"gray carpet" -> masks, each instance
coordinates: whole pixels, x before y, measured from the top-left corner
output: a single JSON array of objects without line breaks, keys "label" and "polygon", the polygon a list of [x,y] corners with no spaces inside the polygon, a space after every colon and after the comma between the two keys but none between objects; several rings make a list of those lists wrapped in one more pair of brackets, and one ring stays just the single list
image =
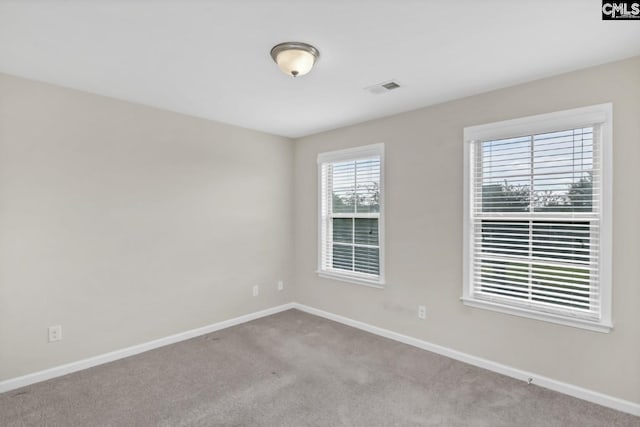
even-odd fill
[{"label": "gray carpet", "polygon": [[635,417],[525,383],[295,310],[282,313],[87,370],[9,392],[0,395],[0,426],[392,426],[640,426],[640,418]]}]

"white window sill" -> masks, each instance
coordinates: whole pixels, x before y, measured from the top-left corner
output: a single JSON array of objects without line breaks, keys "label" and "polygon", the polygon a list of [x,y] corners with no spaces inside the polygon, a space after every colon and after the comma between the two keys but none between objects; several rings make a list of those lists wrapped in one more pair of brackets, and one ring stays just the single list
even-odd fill
[{"label": "white window sill", "polygon": [[577,318],[572,318],[559,315],[532,310],[524,308],[510,306],[494,302],[462,297],[461,300],[465,305],[476,308],[480,308],[503,313],[538,320],[545,321],[557,324],[585,329],[598,332],[607,333],[614,327],[610,322],[600,322]]},{"label": "white window sill", "polygon": [[379,280],[371,279],[364,277],[328,271],[316,271],[319,277],[329,279],[371,287],[379,289],[383,289],[385,284],[384,280],[380,279]]}]

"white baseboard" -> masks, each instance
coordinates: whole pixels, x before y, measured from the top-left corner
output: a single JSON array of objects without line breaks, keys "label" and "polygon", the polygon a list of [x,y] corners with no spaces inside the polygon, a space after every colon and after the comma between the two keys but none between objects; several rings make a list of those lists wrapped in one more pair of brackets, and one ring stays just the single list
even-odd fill
[{"label": "white baseboard", "polygon": [[395,332],[298,303],[285,304],[162,338],[111,352],[7,380],[0,381],[0,393],[8,391],[120,359],[240,324],[294,308],[304,312],[331,320],[390,339],[435,353],[517,379],[531,382],[536,385],[591,402],[634,415],[640,416],[640,404],[628,401],[508,366]]},{"label": "white baseboard", "polygon": [[628,401],[539,375],[468,354],[422,340],[385,329],[298,303],[294,303],[293,308],[311,314],[331,320],[390,339],[435,353],[466,363],[521,380],[552,390],[584,400],[634,415],[640,416],[640,404]]},{"label": "white baseboard", "polygon": [[213,332],[290,309],[294,307],[293,302],[281,305],[209,325],[122,349],[62,365],[7,380],[0,381],[0,393],[12,390],[32,384],[68,374],[127,357],[164,346],[182,341]]}]

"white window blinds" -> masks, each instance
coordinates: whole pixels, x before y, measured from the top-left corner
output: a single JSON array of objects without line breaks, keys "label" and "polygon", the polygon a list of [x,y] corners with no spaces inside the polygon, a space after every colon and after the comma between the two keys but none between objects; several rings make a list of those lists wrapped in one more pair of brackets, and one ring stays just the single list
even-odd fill
[{"label": "white window blinds", "polygon": [[585,125],[517,136],[470,141],[470,164],[469,255],[467,261],[469,278],[467,298],[530,311],[598,323],[603,319],[602,238],[603,165],[602,160],[602,123],[594,122]]},{"label": "white window blinds", "polygon": [[321,154],[319,158],[320,200],[319,272],[360,282],[375,284],[382,284],[382,242],[381,233],[382,197],[381,179],[382,173],[382,145],[375,145],[355,149]]}]

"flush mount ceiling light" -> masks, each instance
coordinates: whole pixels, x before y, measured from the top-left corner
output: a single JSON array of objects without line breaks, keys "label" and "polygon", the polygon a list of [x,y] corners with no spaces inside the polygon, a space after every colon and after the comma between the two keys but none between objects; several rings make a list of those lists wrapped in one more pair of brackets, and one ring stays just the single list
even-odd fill
[{"label": "flush mount ceiling light", "polygon": [[288,75],[295,77],[307,74],[312,68],[319,56],[319,51],[314,47],[306,43],[294,42],[285,42],[274,46],[271,50],[271,56],[278,65],[281,71]]}]

